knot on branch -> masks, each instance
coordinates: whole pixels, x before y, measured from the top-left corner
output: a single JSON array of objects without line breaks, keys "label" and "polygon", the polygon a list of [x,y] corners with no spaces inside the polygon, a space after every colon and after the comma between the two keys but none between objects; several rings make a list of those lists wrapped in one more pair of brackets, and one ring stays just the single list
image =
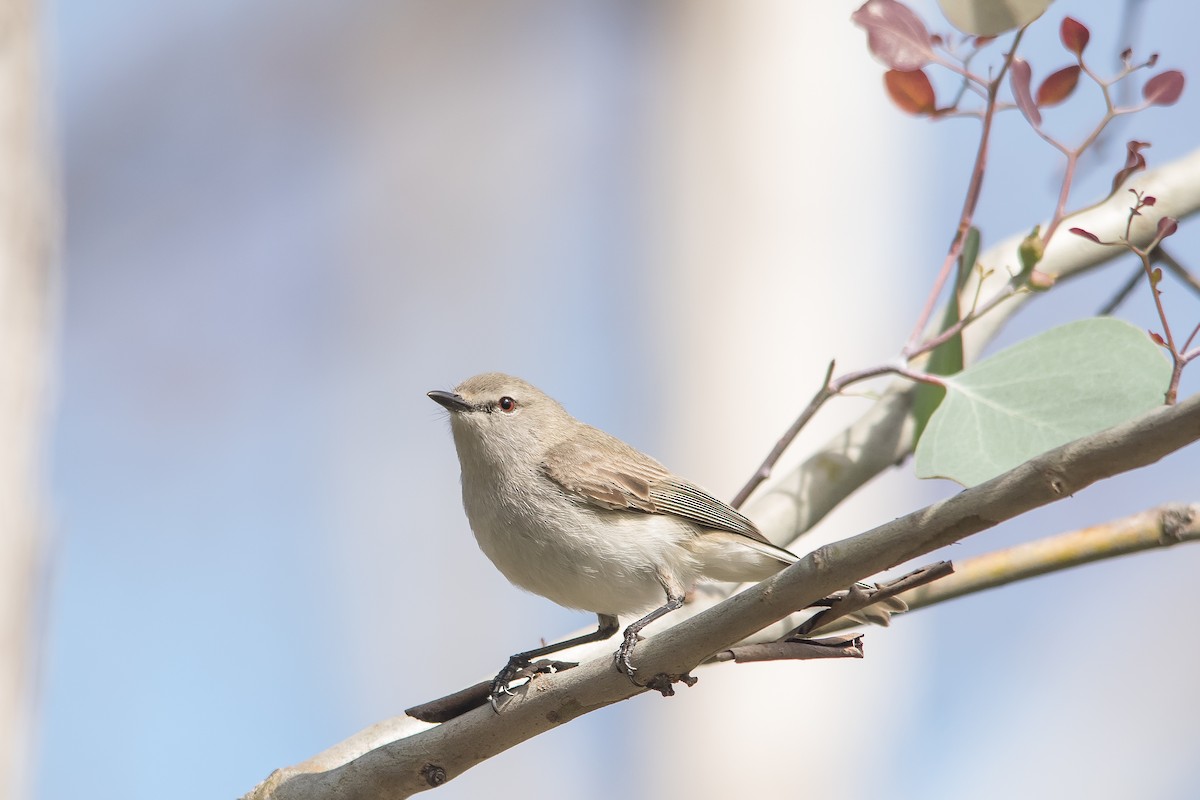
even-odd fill
[{"label": "knot on branch", "polygon": [[435,764],[427,763],[420,769],[420,775],[430,787],[437,787],[447,782],[448,776],[444,768]]},{"label": "knot on branch", "polygon": [[1042,472],[1042,478],[1045,484],[1055,496],[1061,496],[1073,494],[1074,490],[1072,489],[1067,477],[1064,472],[1054,466],[1047,466]]},{"label": "knot on branch", "polygon": [[1175,544],[1183,541],[1184,534],[1195,518],[1195,512],[1192,506],[1184,505],[1170,505],[1163,509],[1161,515],[1160,542],[1165,545]]},{"label": "knot on branch", "polygon": [[674,682],[681,682],[689,687],[693,686],[697,683],[698,679],[689,673],[685,673],[681,675],[669,675],[665,673],[659,673],[649,680],[645,685],[646,688],[659,692],[665,697],[674,696],[675,692],[673,686]]}]

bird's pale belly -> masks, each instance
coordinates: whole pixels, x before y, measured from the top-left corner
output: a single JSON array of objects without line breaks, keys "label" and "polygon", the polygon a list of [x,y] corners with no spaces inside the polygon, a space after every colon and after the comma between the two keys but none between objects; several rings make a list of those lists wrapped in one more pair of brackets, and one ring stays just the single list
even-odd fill
[{"label": "bird's pale belly", "polygon": [[[679,585],[690,586],[698,576],[698,564],[686,544],[695,535],[690,524],[669,516],[579,508],[575,513],[563,515],[554,529],[530,520],[482,520],[469,513],[472,528],[482,551],[513,584],[567,607],[617,616],[642,611],[662,604],[667,599],[660,575],[671,576]],[[594,532],[602,523],[611,526],[602,538]]]}]

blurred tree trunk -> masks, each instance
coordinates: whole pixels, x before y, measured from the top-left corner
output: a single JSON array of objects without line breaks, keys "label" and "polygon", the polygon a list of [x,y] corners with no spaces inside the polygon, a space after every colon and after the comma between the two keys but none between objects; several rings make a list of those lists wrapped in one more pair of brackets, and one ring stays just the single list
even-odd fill
[{"label": "blurred tree trunk", "polygon": [[34,701],[41,626],[37,622],[44,592],[42,460],[54,281],[53,261],[55,237],[45,135],[40,49],[39,6],[34,0],[0,0],[0,303],[0,649],[0,797],[22,797],[30,795]]}]

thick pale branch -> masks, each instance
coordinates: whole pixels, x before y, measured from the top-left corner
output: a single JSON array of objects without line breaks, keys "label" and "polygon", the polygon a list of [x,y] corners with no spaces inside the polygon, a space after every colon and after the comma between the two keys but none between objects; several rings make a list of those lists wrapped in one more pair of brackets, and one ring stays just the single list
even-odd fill
[{"label": "thick pale branch", "polygon": [[[1176,405],[1159,409],[1130,422],[1057,448],[981,485],[852,538],[820,548],[777,575],[643,642],[634,657],[641,676],[682,676],[713,655],[800,608],[804,608],[863,577],[926,554],[1030,510],[1074,494],[1104,478],[1146,466],[1200,438],[1200,395]],[[566,672],[539,677],[518,693],[500,716],[483,707],[425,731],[382,745],[332,770],[305,772],[336,759],[319,757],[303,767],[278,771],[246,797],[281,800],[335,796],[346,798],[402,798],[439,784],[516,744],[584,714],[643,692],[613,668],[612,658],[599,658]],[[357,752],[363,741],[358,741],[345,752]]]}]

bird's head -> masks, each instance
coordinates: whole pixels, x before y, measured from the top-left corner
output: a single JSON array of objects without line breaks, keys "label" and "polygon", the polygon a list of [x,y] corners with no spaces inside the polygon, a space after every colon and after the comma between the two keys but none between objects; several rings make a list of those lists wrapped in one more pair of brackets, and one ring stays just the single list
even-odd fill
[{"label": "bird's head", "polygon": [[477,375],[462,382],[451,391],[434,390],[428,393],[429,397],[449,411],[451,425],[460,461],[477,460],[492,464],[537,463],[548,446],[558,440],[575,422],[560,404],[524,380],[506,374],[493,372]]}]

